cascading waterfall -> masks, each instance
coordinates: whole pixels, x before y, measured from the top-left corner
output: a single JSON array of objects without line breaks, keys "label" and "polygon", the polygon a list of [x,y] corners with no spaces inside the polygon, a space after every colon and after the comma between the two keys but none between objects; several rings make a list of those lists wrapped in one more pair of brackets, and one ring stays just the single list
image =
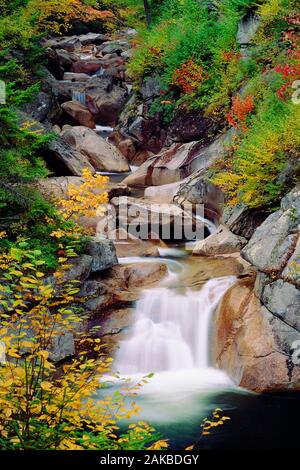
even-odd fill
[{"label": "cascading waterfall", "polygon": [[200,291],[187,290],[185,294],[179,293],[170,288],[156,288],[145,290],[137,304],[134,323],[129,338],[120,343],[120,348],[116,356],[115,367],[123,375],[142,374],[153,372],[162,372],[204,369],[209,368],[209,345],[211,318],[218,304],[226,291],[235,281],[235,276],[228,276],[209,280]]}]

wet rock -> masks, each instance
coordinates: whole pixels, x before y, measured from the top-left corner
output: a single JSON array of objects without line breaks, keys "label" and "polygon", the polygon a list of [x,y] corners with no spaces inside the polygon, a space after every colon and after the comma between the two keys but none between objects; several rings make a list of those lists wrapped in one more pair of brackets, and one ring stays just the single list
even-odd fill
[{"label": "wet rock", "polygon": [[40,91],[31,102],[26,104],[23,108],[24,112],[31,116],[32,119],[42,122],[49,119],[53,118],[58,112],[57,104],[55,102],[55,98],[49,93],[45,93],[44,91]]},{"label": "wet rock", "polygon": [[198,242],[193,250],[193,254],[196,254],[204,256],[209,256],[239,252],[242,247],[247,243],[246,239],[235,235],[225,226],[220,225],[218,228],[217,232]]},{"label": "wet rock", "polygon": [[45,51],[45,55],[47,59],[47,68],[56,79],[62,79],[65,70],[67,70],[71,67],[73,62],[73,58],[71,54],[67,51],[63,50],[56,50],[49,48]]},{"label": "wet rock", "polygon": [[162,263],[156,262],[158,263],[139,263],[134,265],[128,266],[125,270],[125,276],[128,287],[137,287],[141,285],[145,286],[150,285],[164,278],[168,273],[166,265]]},{"label": "wet rock", "polygon": [[300,340],[300,334],[296,330],[272,315],[266,308],[261,306],[260,302],[252,292],[253,280],[245,278],[238,281],[225,295],[215,315],[214,336],[214,359],[217,365],[228,373],[237,385],[256,392],[296,390],[300,389],[300,369],[298,364],[292,362],[295,342]]},{"label": "wet rock", "polygon": [[168,204],[173,203],[173,199],[180,187],[183,183],[183,181],[178,181],[180,182],[171,183],[163,185],[157,186],[150,186],[145,188],[144,195],[145,198],[153,202],[160,203],[164,203]]},{"label": "wet rock", "polygon": [[80,290],[76,296],[77,297],[86,297],[88,298],[92,296],[96,296],[101,295],[107,292],[106,286],[102,283],[98,281],[90,279],[82,283]]},{"label": "wet rock", "polygon": [[262,223],[266,218],[269,215],[262,210],[251,209],[247,207],[244,203],[239,203],[232,207],[226,207],[223,213],[222,219],[226,224],[229,229],[235,234],[250,239],[256,230]]},{"label": "wet rock", "polygon": [[109,142],[115,145],[126,158],[130,162],[136,154],[136,150],[134,144],[132,140],[128,138],[124,138],[118,131],[114,131],[109,137]]},{"label": "wet rock", "polygon": [[72,101],[72,100],[76,93],[84,93],[84,86],[83,82],[76,82],[68,80],[69,81],[57,81],[57,79],[54,83],[54,80],[51,85],[52,85],[52,89],[54,94],[56,98],[59,103],[63,103],[66,101]]},{"label": "wet rock", "polygon": [[159,256],[159,251],[157,247],[150,242],[142,240],[129,234],[124,228],[120,228],[114,230],[110,232],[110,238],[113,239],[117,254],[118,258],[126,257],[131,256],[129,257],[154,256]]},{"label": "wet rock", "polygon": [[130,170],[127,160],[121,152],[115,147],[108,143],[105,139],[101,137],[94,131],[83,126],[76,126],[69,130],[68,130],[62,134],[64,139],[75,149],[85,155],[96,170],[102,170],[116,172],[126,172]]},{"label": "wet rock", "polygon": [[[50,361],[55,362],[60,362],[75,355],[75,346],[74,335],[71,330],[66,330],[66,325],[60,325],[58,321],[53,318],[50,313],[48,317],[43,319],[47,322],[50,332],[53,328],[55,331],[51,337],[45,350],[48,351]],[[21,330],[27,334],[22,339],[23,342],[27,340],[31,342],[39,334],[39,328],[37,325],[37,318],[32,315],[25,317],[26,329],[23,321]],[[21,356],[23,356],[31,352],[31,348],[27,347],[23,347],[21,341],[21,348],[19,343],[14,346]]]},{"label": "wet rock", "polygon": [[101,49],[102,53],[105,54],[117,53],[119,54],[129,49],[129,45],[127,41],[119,40],[115,40],[117,41],[109,41],[102,44]]},{"label": "wet rock", "polygon": [[124,183],[134,187],[157,186],[176,182],[182,180],[197,170],[206,170],[216,162],[220,158],[226,154],[226,149],[231,140],[233,134],[231,131],[217,139],[211,145],[204,147],[200,142],[194,142],[183,144],[176,144],[160,154],[149,159],[137,170],[125,179]]},{"label": "wet rock", "polygon": [[75,346],[74,335],[70,332],[63,332],[60,334],[54,335],[51,346],[49,349],[49,359],[54,362],[59,362],[67,358],[71,357],[75,355]]},{"label": "wet rock", "polygon": [[131,156],[130,163],[131,161],[132,165],[139,166],[141,165],[154,156],[154,153],[149,151],[143,150],[141,150],[137,152],[136,151],[135,155]]},{"label": "wet rock", "polygon": [[81,46],[81,42],[77,36],[71,36],[69,37],[64,37],[47,40],[44,45],[45,47],[49,47],[53,49],[63,49],[69,52],[73,52],[77,50],[80,50]]},{"label": "wet rock", "polygon": [[70,101],[63,103],[61,106],[64,111],[68,114],[77,122],[81,125],[92,129],[95,128],[95,124],[94,119],[92,114],[87,107],[80,103],[76,101]]},{"label": "wet rock", "polygon": [[257,31],[260,24],[260,19],[258,15],[251,12],[249,12],[241,19],[238,25],[237,39],[237,43],[240,45],[242,54],[247,57],[249,48],[252,44],[252,41]]},{"label": "wet rock", "polygon": [[125,337],[127,328],[132,324],[132,320],[134,316],[134,311],[130,308],[122,308],[122,309],[114,307],[113,311],[107,311],[105,317],[101,323],[101,327],[99,331],[99,336],[106,349],[110,355],[114,355],[118,348],[121,340]]},{"label": "wet rock", "polygon": [[146,119],[142,116],[138,116],[128,127],[128,134],[136,139],[140,146],[140,149],[156,153],[160,152],[164,145],[166,141],[167,134],[163,127],[162,118],[160,114],[158,114],[150,119]]},{"label": "wet rock", "polygon": [[87,248],[87,252],[92,258],[91,272],[94,273],[108,269],[118,264],[118,260],[116,254],[115,248],[113,243],[111,240],[101,239],[96,239],[96,238],[88,242]]}]

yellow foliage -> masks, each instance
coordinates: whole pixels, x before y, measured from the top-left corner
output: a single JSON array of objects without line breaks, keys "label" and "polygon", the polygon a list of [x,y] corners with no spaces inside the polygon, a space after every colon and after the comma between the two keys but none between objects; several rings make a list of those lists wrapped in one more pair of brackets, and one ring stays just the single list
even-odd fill
[{"label": "yellow foliage", "polygon": [[[72,219],[77,219],[82,216],[92,217],[96,215],[100,215],[105,212],[105,208],[101,208],[102,205],[108,202],[108,194],[104,190],[108,181],[108,178],[98,174],[92,175],[89,169],[83,169],[83,175],[84,182],[79,186],[72,184],[69,185],[67,191],[67,198],[59,201],[59,205],[61,208],[61,212],[65,219],[74,218]],[[62,234],[56,232],[57,239]]]},{"label": "yellow foliage", "polygon": [[[129,418],[140,410],[135,403],[125,406],[124,397],[132,392],[123,387],[122,393],[104,397],[101,402],[95,400],[95,394],[101,387],[105,387],[103,376],[109,372],[112,359],[104,356],[99,347],[99,340],[78,332],[77,343],[81,354],[57,370],[50,358],[54,340],[69,332],[75,333],[74,329],[82,317],[77,315],[74,296],[78,291],[73,282],[66,282],[62,275],[68,265],[61,265],[59,274],[56,278],[56,287],[48,283],[39,275],[43,265],[40,252],[14,247],[0,255],[0,314],[1,322],[0,339],[6,347],[6,362],[1,363],[0,372],[0,439],[2,449],[73,449],[108,449],[141,448],[152,441],[153,429],[145,423],[140,422],[125,434],[119,436],[117,422],[122,417]],[[161,441],[159,447],[166,447]]]},{"label": "yellow foliage", "polygon": [[30,0],[25,9],[23,15],[25,21],[29,22],[31,18],[35,17],[37,20],[34,27],[37,33],[38,32],[50,31],[51,33],[58,34],[65,32],[70,28],[72,20],[90,21],[110,19],[114,16],[112,12],[108,11],[100,11],[90,6],[84,4],[79,0]]}]

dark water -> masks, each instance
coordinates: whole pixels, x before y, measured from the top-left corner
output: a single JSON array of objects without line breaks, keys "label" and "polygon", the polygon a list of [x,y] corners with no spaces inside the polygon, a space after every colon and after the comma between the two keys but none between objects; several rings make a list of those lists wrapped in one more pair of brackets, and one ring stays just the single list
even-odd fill
[{"label": "dark water", "polygon": [[170,438],[170,447],[175,450],[181,449],[195,442],[197,449],[232,450],[251,449],[269,449],[284,450],[291,449],[295,450],[300,449],[299,427],[300,419],[300,397],[296,395],[259,395],[231,392],[233,393],[222,393],[210,396],[207,411],[219,407],[232,419],[223,426],[219,427],[208,436],[204,436],[199,441],[199,419],[196,415],[193,419],[183,422],[179,422],[172,425],[160,425],[156,426],[164,436]]}]

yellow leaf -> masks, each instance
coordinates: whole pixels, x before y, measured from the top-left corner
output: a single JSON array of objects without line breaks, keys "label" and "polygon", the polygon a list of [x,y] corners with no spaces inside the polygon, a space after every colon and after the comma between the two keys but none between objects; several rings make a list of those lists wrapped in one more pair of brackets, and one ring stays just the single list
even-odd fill
[{"label": "yellow leaf", "polygon": [[50,382],[44,381],[42,382],[41,383],[41,388],[46,391],[50,391],[53,386]]}]

